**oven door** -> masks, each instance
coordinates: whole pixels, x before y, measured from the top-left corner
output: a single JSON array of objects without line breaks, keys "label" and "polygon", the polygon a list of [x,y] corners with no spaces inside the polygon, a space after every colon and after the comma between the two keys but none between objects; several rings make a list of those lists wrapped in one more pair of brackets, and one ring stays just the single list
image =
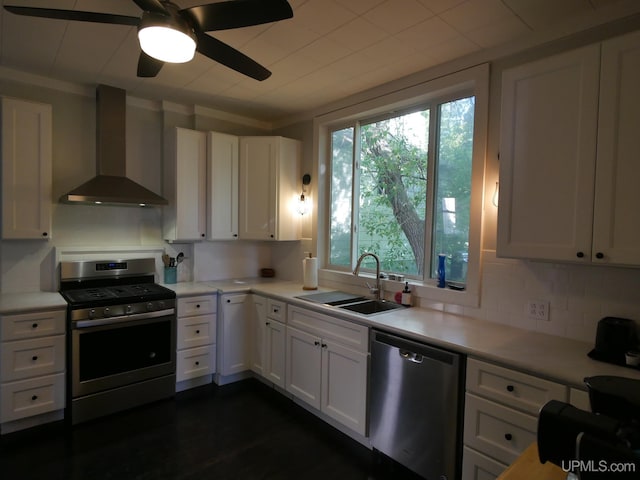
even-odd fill
[{"label": "oven door", "polygon": [[176,358],[176,324],[175,309],[111,318],[72,322],[71,359],[72,376],[71,380],[72,396],[74,398],[115,388],[162,376],[175,374]]}]

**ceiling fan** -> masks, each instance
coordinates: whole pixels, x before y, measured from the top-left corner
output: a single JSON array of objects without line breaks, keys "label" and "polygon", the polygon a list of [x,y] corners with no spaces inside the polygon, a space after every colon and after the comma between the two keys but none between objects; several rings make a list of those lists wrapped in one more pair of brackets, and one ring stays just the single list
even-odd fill
[{"label": "ceiling fan", "polygon": [[237,28],[273,22],[293,17],[293,12],[287,0],[230,0],[182,9],[170,0],[132,0],[143,12],[141,18],[113,14],[43,8],[15,6],[3,6],[8,12],[21,15],[65,20],[124,25],[137,27],[141,50],[136,73],[140,77],[156,77],[165,62],[181,63],[191,60],[196,51],[238,72],[260,81],[264,80],[271,75],[270,71],[247,56],[227,44],[212,37],[204,32]]}]

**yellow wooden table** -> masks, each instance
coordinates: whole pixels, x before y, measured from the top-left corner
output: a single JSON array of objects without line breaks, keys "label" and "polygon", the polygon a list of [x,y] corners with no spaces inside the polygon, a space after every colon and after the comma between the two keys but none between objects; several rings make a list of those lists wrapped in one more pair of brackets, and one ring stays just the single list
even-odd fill
[{"label": "yellow wooden table", "polygon": [[540,463],[538,453],[537,444],[533,443],[526,449],[516,461],[512,464],[499,476],[497,480],[565,480],[567,477],[567,472],[563,471],[560,467],[550,462],[543,464]]}]

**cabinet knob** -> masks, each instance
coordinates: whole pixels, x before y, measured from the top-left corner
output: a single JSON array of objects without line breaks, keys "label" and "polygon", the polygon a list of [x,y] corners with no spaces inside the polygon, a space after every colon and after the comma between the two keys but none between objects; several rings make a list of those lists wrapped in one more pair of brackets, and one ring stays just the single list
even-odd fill
[{"label": "cabinet knob", "polygon": [[320,344],[320,342],[318,341],[314,341],[314,345],[317,346],[321,345]]},{"label": "cabinet knob", "polygon": [[34,401],[38,399],[38,396],[36,395],[32,395],[31,400]]},{"label": "cabinet knob", "polygon": [[48,235],[48,233],[47,232],[43,232],[42,235],[43,237],[47,237]]},{"label": "cabinet knob", "polygon": [[270,238],[274,238],[274,234],[270,234]]},{"label": "cabinet knob", "polygon": [[579,258],[583,258],[584,256],[584,252],[578,251],[580,252],[577,252],[576,256]]},{"label": "cabinet knob", "polygon": [[602,259],[604,258],[604,254],[601,252],[597,252],[595,256],[596,256],[597,259]]},{"label": "cabinet knob", "polygon": [[204,238],[205,236],[204,232],[203,234],[202,232],[201,237]]},{"label": "cabinet knob", "polygon": [[238,236],[238,234],[232,234],[234,235],[232,236],[237,238]]},{"label": "cabinet knob", "polygon": [[507,432],[504,436],[504,437],[507,441],[511,441],[513,437],[512,434],[508,433]]},{"label": "cabinet knob", "polygon": [[229,299],[226,300],[227,303],[231,303],[231,300]]},{"label": "cabinet knob", "polygon": [[199,361],[196,361],[195,364],[197,366],[199,366]]},{"label": "cabinet knob", "polygon": [[200,334],[200,330],[196,330],[195,332],[196,334]]},{"label": "cabinet knob", "polygon": [[266,326],[270,325],[270,322],[266,321],[268,322],[265,322],[265,325],[268,325]]},{"label": "cabinet knob", "polygon": [[320,345],[323,347],[321,348],[327,348],[327,344],[322,343],[324,344]]},{"label": "cabinet knob", "polygon": [[200,304],[196,304],[196,308],[200,308]]},{"label": "cabinet knob", "polygon": [[33,323],[32,325],[32,329],[37,329],[39,325],[38,323]]},{"label": "cabinet knob", "polygon": [[513,385],[507,385],[507,388],[506,386],[507,391],[512,392],[516,389],[515,388]]},{"label": "cabinet knob", "polygon": [[36,361],[38,360],[38,356],[37,355],[33,355],[35,356],[32,356],[32,361]]}]

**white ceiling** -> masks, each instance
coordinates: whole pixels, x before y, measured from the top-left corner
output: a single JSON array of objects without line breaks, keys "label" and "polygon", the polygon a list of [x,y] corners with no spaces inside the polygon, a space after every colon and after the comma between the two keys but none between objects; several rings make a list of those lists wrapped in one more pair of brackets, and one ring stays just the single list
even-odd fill
[{"label": "white ceiling", "polygon": [[[570,33],[640,12],[640,0],[289,0],[294,12],[292,19],[265,25],[211,33],[217,38],[240,50],[271,70],[273,75],[262,83],[245,77],[198,54],[190,63],[164,66],[157,78],[145,79],[135,77],[139,48],[134,27],[22,17],[0,10],[0,67],[90,86],[106,84],[126,89],[133,96],[196,104],[267,121],[276,121],[312,110],[336,100],[457,58],[533,38],[543,38],[545,31]],[[142,13],[131,0],[3,0],[1,4],[80,10],[138,16]],[[174,0],[182,9],[208,1]]]}]

